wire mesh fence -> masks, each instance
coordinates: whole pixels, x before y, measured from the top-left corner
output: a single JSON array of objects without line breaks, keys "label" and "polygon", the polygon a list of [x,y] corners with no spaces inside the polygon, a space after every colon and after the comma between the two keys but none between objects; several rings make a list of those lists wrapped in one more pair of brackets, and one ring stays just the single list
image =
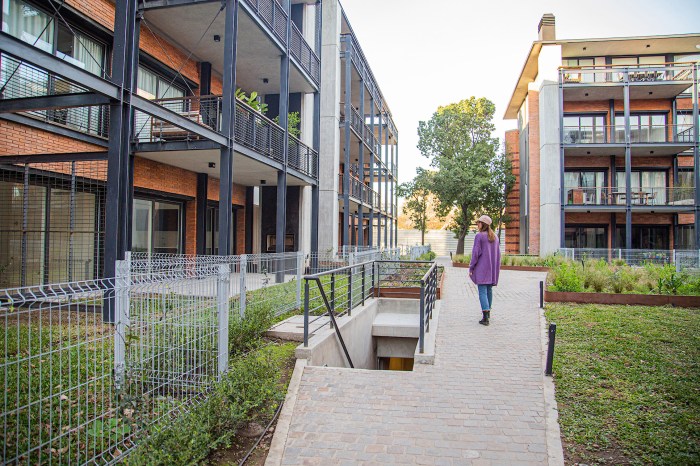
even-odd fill
[{"label": "wire mesh fence", "polygon": [[633,266],[640,266],[648,263],[661,265],[670,264],[675,264],[679,270],[691,268],[700,268],[700,250],[674,250],[640,249],[570,248],[560,248],[558,254],[570,260],[597,260],[602,259],[609,262],[618,261],[622,261]]}]

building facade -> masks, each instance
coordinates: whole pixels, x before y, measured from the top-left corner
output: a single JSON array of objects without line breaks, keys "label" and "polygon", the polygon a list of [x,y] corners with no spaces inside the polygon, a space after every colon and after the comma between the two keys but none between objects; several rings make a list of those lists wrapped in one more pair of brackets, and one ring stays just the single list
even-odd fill
[{"label": "building facade", "polygon": [[320,211],[334,223],[319,231],[319,250],[326,251],[345,246],[393,247],[397,244],[398,218],[396,183],[398,162],[398,133],[389,108],[349,22],[338,0],[324,0],[323,5],[321,122],[321,153],[319,171]]},{"label": "building facade", "polygon": [[231,254],[318,250],[318,232],[338,228],[337,219],[319,214],[319,152],[331,158],[333,151],[320,151],[322,4],[308,0],[69,0],[62,2],[2,0],[2,32],[0,36],[0,281],[0,287],[25,286],[114,276],[114,261],[124,258],[126,251],[178,254]]},{"label": "building facade", "polygon": [[554,15],[544,15],[539,26],[539,39],[533,43],[505,113],[505,119],[517,119],[518,129],[506,133],[506,149],[514,164],[519,181],[508,202],[508,211],[515,220],[508,227],[507,252],[547,255],[563,248],[626,249],[692,249],[698,246],[700,198],[698,188],[698,67],[700,56],[700,34],[594,39],[556,40]]}]

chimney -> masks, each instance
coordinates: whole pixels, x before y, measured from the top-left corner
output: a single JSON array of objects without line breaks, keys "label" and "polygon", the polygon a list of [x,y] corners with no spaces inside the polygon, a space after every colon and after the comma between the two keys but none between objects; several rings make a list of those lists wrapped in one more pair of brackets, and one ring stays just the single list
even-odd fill
[{"label": "chimney", "polygon": [[550,13],[545,13],[542,17],[539,23],[538,30],[538,41],[551,41],[556,40],[555,25],[555,19],[554,15]]}]

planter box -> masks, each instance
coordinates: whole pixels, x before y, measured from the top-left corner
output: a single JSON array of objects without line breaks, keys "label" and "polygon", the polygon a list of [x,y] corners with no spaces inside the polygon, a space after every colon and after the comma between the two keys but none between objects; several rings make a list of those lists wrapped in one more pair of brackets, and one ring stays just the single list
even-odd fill
[{"label": "planter box", "polygon": [[547,272],[551,269],[549,267],[539,266],[510,266],[502,265],[501,270],[527,271],[546,272]]},{"label": "planter box", "polygon": [[[550,270],[549,267],[529,266],[508,266],[502,265],[500,270],[530,271],[547,272]],[[469,264],[452,262],[452,266],[458,268],[469,268]]]},{"label": "planter box", "polygon": [[[399,298],[420,299],[420,287],[380,287],[379,289],[375,288],[374,291],[374,297],[391,298]],[[444,283],[445,272],[443,272],[440,279],[437,290],[437,299],[441,299],[442,290]]]},{"label": "planter box", "polygon": [[586,304],[607,304],[630,305],[657,306],[671,305],[677,307],[700,308],[700,296],[672,295],[634,294],[598,293],[572,292],[558,292],[545,290],[544,295],[545,302],[566,302]]}]

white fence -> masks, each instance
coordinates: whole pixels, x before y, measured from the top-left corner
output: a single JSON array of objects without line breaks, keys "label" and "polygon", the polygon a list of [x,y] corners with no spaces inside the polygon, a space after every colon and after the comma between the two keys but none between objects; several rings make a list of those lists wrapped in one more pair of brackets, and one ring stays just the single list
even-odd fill
[{"label": "white fence", "polygon": [[573,248],[560,248],[558,254],[564,257],[572,260],[603,259],[610,262],[617,260],[623,261],[630,265],[642,265],[646,263],[662,264],[675,264],[677,269],[700,268],[700,250],[664,250],[642,249],[633,249]]}]

